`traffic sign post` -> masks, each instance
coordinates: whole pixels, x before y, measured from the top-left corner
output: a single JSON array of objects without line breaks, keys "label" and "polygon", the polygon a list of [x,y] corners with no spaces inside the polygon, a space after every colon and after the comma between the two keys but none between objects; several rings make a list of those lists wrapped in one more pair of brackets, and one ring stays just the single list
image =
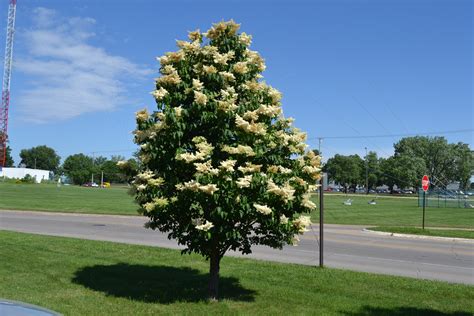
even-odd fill
[{"label": "traffic sign post", "polygon": [[426,195],[427,190],[428,192],[430,182],[428,176],[426,175],[424,175],[422,179],[423,198],[423,207],[422,224],[422,228],[424,231],[425,223],[425,213]]}]

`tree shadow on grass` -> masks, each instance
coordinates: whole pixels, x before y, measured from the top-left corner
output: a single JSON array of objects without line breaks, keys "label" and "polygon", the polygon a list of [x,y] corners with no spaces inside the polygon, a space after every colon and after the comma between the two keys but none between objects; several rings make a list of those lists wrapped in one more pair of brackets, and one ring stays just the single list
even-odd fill
[{"label": "tree shadow on grass", "polygon": [[[146,302],[155,302],[165,304],[177,302],[195,302],[207,299],[208,274],[204,274],[197,270],[184,267],[180,268],[165,266],[131,265],[124,263],[110,265],[97,265],[84,267],[76,271],[72,281],[93,290],[102,292],[110,296],[121,297]],[[219,298],[240,301],[253,301],[256,292],[242,287],[237,279],[233,277],[220,277],[219,288]]]},{"label": "tree shadow on grass", "polygon": [[340,312],[344,315],[351,316],[471,316],[473,313],[463,311],[443,312],[427,308],[405,307],[400,307],[388,308],[368,306],[363,306],[359,311],[353,312]]}]

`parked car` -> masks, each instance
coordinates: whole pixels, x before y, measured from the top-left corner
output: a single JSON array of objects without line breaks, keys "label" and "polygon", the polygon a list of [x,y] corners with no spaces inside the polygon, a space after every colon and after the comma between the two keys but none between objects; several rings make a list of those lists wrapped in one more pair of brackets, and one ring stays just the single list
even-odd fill
[{"label": "parked car", "polygon": [[85,183],[81,186],[86,187],[99,187],[99,185],[97,183],[93,182],[89,182]]}]

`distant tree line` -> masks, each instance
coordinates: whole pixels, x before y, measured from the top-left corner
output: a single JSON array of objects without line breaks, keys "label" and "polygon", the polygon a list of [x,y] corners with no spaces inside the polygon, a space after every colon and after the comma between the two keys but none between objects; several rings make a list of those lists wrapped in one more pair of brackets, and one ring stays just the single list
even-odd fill
[{"label": "distant tree line", "polygon": [[[44,145],[21,150],[19,155],[21,159],[19,165],[28,168],[47,170],[51,171],[57,176],[65,175],[75,184],[81,185],[93,181],[99,183],[103,177],[104,182],[119,183],[125,183],[130,180],[138,166],[137,160],[132,158],[128,160],[129,170],[120,169],[116,164],[120,161],[125,160],[125,157],[119,156],[112,156],[110,159],[102,156],[95,157],[91,157],[81,153],[68,156],[62,165],[60,163],[61,158],[54,149]],[[6,167],[12,167],[14,162],[11,156],[11,149],[7,146],[7,160]]]},{"label": "distant tree line", "polygon": [[[350,155],[346,156],[337,154],[328,160],[322,170],[327,172],[330,180],[334,180],[346,189],[354,189],[359,186],[365,186],[366,162],[368,171],[368,188],[372,189],[381,185],[388,185],[392,190],[395,185],[400,188],[416,188],[420,186],[421,177],[426,174],[430,177],[430,181],[437,187],[445,188],[450,182],[459,181],[461,189],[468,189],[470,185],[470,178],[474,171],[474,164],[473,153],[466,143],[448,143],[444,137],[425,137],[419,136],[404,138],[394,144],[395,154],[387,158],[379,158],[376,152],[370,151],[365,158],[358,155]],[[83,184],[91,181],[92,175],[96,182],[99,182],[103,173],[105,182],[124,183],[130,180],[138,166],[138,160],[132,158],[128,160],[128,169],[121,169],[117,166],[117,162],[126,159],[121,156],[112,156],[110,159],[102,156],[92,157],[82,154],[75,154],[67,157],[61,166],[60,158],[52,148],[43,145],[21,150],[20,155],[21,160],[20,165],[27,167],[53,171],[57,175],[67,175],[74,184]],[[11,156],[11,148],[7,147],[7,166],[13,166],[14,162]]]},{"label": "distant tree line", "polygon": [[324,165],[323,170],[328,173],[328,178],[343,186],[345,190],[359,186],[365,186],[366,176],[366,163],[368,171],[368,188],[372,189],[381,185],[388,185],[392,191],[395,185],[399,188],[419,188],[422,175],[427,174],[435,187],[445,188],[450,182],[459,181],[461,189],[469,189],[471,176],[474,170],[474,164],[473,153],[466,143],[448,143],[444,137],[425,137],[419,136],[403,138],[394,145],[395,152],[393,156],[386,158],[379,158],[376,152],[371,151],[363,158],[357,155],[342,156],[337,154]]}]

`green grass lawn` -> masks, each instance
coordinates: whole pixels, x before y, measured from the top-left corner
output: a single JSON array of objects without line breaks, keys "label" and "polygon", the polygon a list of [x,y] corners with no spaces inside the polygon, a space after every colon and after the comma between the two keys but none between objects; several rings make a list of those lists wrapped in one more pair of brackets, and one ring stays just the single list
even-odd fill
[{"label": "green grass lawn", "polygon": [[[114,187],[107,189],[89,188],[74,186],[63,186],[59,188],[55,185],[41,184],[26,184],[4,183],[0,182],[0,209],[54,211],[88,213],[131,215],[137,215],[137,205],[133,203],[132,198],[127,193],[127,189],[123,187]],[[347,206],[342,203],[350,197],[341,194],[325,194],[325,222],[335,224],[371,225],[378,226],[420,226],[422,209],[418,207],[416,198],[381,196],[376,198],[377,205],[370,205],[366,202],[375,197],[362,195],[350,196],[353,201],[352,206]],[[472,228],[474,221],[474,209],[456,208],[433,208],[426,208],[426,227],[447,227]],[[319,221],[319,212],[317,209],[312,215],[313,222]],[[316,194],[312,199],[317,202]]]},{"label": "green grass lawn", "polygon": [[129,215],[137,215],[137,205],[133,203],[132,197],[127,194],[127,188],[123,187],[113,187],[104,189],[74,186],[64,186],[58,187],[53,184],[26,184],[6,183],[0,182],[0,209],[52,211],[82,213],[112,214]]},{"label": "green grass lawn", "polygon": [[474,287],[465,285],[362,273],[292,264],[284,264],[235,258],[224,258],[221,267],[221,302],[207,303],[206,295],[208,262],[195,255],[180,255],[179,251],[159,248],[46,236],[0,231],[0,251],[2,258],[0,266],[0,297],[39,305],[67,315],[164,315],[186,314],[190,315],[225,314],[266,315],[419,315],[465,316],[474,314]]},{"label": "green grass lawn", "polygon": [[460,230],[438,229],[424,229],[417,227],[392,227],[383,226],[379,227],[369,227],[370,230],[386,232],[406,234],[422,235],[429,236],[451,237],[460,238],[474,239],[474,230]]},{"label": "green grass lawn", "polygon": [[[340,224],[387,226],[421,226],[422,222],[422,208],[417,205],[417,197],[381,196],[376,197],[372,195],[367,196],[363,195],[325,194],[324,206],[325,214],[325,223]],[[426,208],[425,219],[425,226],[430,227],[448,227],[473,228],[474,222],[474,209],[462,208],[442,208],[431,207]],[[311,215],[313,222],[319,222],[319,208]],[[353,200],[352,206],[342,204],[349,198]],[[319,207],[319,201],[318,196],[314,195],[312,200],[317,203]],[[368,201],[376,199],[376,205],[369,205]]]}]

